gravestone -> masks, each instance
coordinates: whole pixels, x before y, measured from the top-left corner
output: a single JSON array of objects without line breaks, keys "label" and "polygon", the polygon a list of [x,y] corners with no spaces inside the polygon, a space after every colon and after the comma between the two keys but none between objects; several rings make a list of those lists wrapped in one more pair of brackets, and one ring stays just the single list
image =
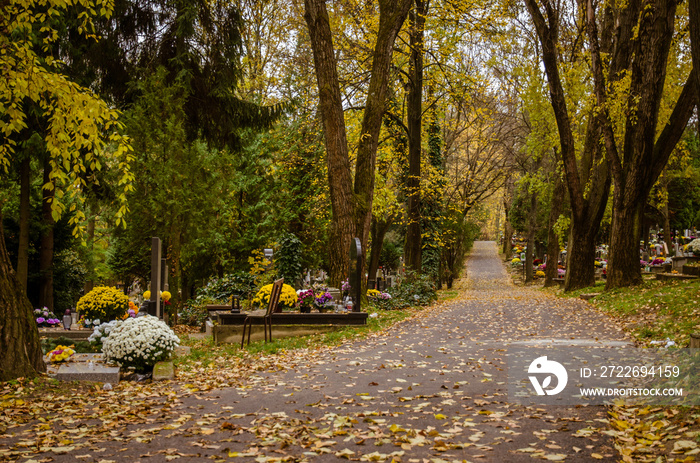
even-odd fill
[{"label": "gravestone", "polygon": [[160,361],[155,364],[153,370],[152,377],[153,381],[171,380],[175,377],[174,365],[172,361]]},{"label": "gravestone", "polygon": [[102,354],[76,354],[71,357],[70,362],[52,363],[47,364],[47,373],[49,376],[62,381],[95,381],[113,384],[119,383],[119,366],[108,365],[104,363]]},{"label": "gravestone", "polygon": [[350,286],[350,296],[353,300],[353,312],[361,312],[362,286],[362,277],[361,273],[362,269],[362,252],[361,243],[359,238],[354,238],[351,240],[349,253],[350,257],[349,282]]}]

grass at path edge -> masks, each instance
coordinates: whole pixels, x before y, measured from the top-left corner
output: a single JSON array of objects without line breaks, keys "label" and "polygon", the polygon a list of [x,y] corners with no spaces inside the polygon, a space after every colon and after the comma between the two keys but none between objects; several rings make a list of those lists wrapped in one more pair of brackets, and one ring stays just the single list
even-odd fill
[{"label": "grass at path edge", "polygon": [[552,292],[560,297],[578,297],[582,294],[593,293],[601,293],[589,301],[600,310],[618,320],[640,345],[647,345],[654,340],[672,339],[679,347],[688,347],[691,333],[700,332],[700,281],[671,281],[645,280],[642,285],[604,291],[604,282],[600,282],[593,286],[565,293],[557,289],[543,288],[544,291]]}]

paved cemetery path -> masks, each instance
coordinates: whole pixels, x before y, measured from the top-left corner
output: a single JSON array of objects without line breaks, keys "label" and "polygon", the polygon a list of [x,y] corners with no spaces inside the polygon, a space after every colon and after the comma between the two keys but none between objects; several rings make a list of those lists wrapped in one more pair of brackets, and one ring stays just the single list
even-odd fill
[{"label": "paved cemetery path", "polygon": [[244,461],[343,461],[349,460],[418,462],[431,461],[511,462],[554,461],[581,462],[617,460],[611,439],[605,434],[607,413],[604,407],[529,407],[508,403],[504,351],[512,343],[528,344],[537,339],[558,342],[586,342],[625,341],[623,333],[606,317],[581,300],[560,300],[536,290],[513,286],[498,256],[494,242],[477,242],[468,263],[464,292],[459,298],[397,325],[380,335],[313,353],[301,359],[295,369],[260,376],[245,388],[227,388],[184,398],[167,419],[126,428],[111,438],[63,455],[46,454],[58,461],[221,461],[239,457]]}]

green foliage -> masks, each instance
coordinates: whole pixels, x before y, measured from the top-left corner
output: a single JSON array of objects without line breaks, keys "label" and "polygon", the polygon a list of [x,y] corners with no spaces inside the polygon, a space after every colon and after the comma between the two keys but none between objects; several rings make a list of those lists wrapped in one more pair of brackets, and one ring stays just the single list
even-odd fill
[{"label": "green foliage", "polygon": [[[245,195],[253,199],[260,198],[261,205],[268,211],[263,217],[267,228],[274,230],[274,236],[265,230],[256,229],[256,233],[268,242],[278,237],[277,232],[281,229],[295,234],[303,244],[302,268],[317,268],[322,266],[327,258],[328,230],[331,217],[327,175],[326,156],[319,119],[311,113],[300,110],[293,119],[283,121],[272,130],[259,135],[250,149],[246,148],[246,154],[250,157],[246,164],[253,165],[259,158],[267,159],[269,163],[263,171],[271,174],[262,185]],[[257,223],[250,223],[247,228],[257,227]]]},{"label": "green foliage", "polygon": [[254,285],[257,288],[267,284],[271,284],[276,278],[276,271],[270,260],[264,255],[264,251],[260,249],[256,249],[251,252],[251,256],[247,258],[250,265],[249,274],[253,277]]},{"label": "green foliage", "polygon": [[221,277],[214,277],[203,287],[197,291],[197,298],[201,298],[210,302],[205,303],[214,303],[226,304],[230,302],[231,298],[234,294],[238,295],[243,299],[248,298],[256,288],[254,275],[243,272],[237,272],[230,274],[226,274]]},{"label": "green foliage", "polygon": [[560,249],[565,249],[565,244],[568,237],[571,221],[570,217],[562,215],[560,215],[554,225],[555,232],[557,235],[559,241],[559,245]]},{"label": "green foliage", "polygon": [[422,248],[422,271],[432,277],[434,281],[439,282],[440,276],[441,255],[440,236],[444,206],[444,192],[447,182],[444,175],[443,158],[441,147],[443,142],[435,108],[433,108],[428,129],[428,140],[430,164],[436,173],[430,177],[431,183],[424,195],[423,201],[422,226],[423,231]]},{"label": "green foliage", "polygon": [[293,233],[285,233],[278,241],[279,248],[275,255],[275,265],[280,277],[283,277],[290,285],[294,286],[301,276],[302,270],[302,260],[303,244]]},{"label": "green foliage", "polygon": [[66,310],[71,308],[78,300],[83,287],[87,271],[84,264],[81,259],[79,253],[74,250],[68,249],[55,254],[54,259],[54,304],[55,312],[61,315],[65,313]]},{"label": "green foliage", "polygon": [[195,298],[186,301],[178,312],[178,319],[179,323],[190,326],[195,326],[202,327],[208,316],[208,312],[206,309],[206,305],[212,304],[220,301],[215,301],[209,297],[200,295]]},{"label": "green foliage", "polygon": [[0,150],[0,166],[7,172],[18,145],[21,132],[28,127],[28,119],[33,108],[40,107],[47,124],[43,137],[43,145],[51,169],[50,180],[45,189],[54,190],[54,198],[51,204],[53,219],[57,220],[70,208],[70,223],[76,236],[82,233],[81,223],[85,216],[78,206],[82,204],[84,187],[93,180],[86,173],[112,168],[119,172],[117,198],[118,208],[113,214],[117,225],[125,224],[124,217],[127,211],[126,196],[132,189],[133,175],[129,167],[133,157],[128,138],[121,133],[123,127],[117,120],[119,113],[97,97],[88,89],[78,85],[55,70],[61,64],[51,53],[52,47],[58,38],[58,32],[54,27],[67,15],[76,13],[79,19],[78,34],[94,37],[92,18],[99,15],[110,16],[113,6],[112,2],[79,0],[71,3],[50,0],[41,4],[33,2],[5,2],[0,7],[0,29],[4,30],[0,37],[0,67],[4,70],[0,85],[0,106],[3,110],[0,120],[0,130],[3,134]]},{"label": "green foliage", "polygon": [[395,271],[400,268],[401,262],[401,258],[403,254],[403,247],[402,243],[398,242],[394,239],[394,234],[388,234],[384,241],[380,255],[379,264],[382,267],[387,270]]},{"label": "green foliage", "polygon": [[250,298],[256,287],[255,280],[255,276],[244,272],[237,272],[230,274],[226,274],[221,277],[214,277],[204,286],[198,289],[195,297],[186,301],[178,312],[178,318],[180,323],[191,326],[201,326],[208,317],[208,313],[205,305],[216,304],[222,305],[231,304],[231,299],[233,295],[238,295],[242,300]]},{"label": "green foliage", "polygon": [[407,272],[395,287],[388,288],[387,292],[392,295],[392,299],[377,302],[382,308],[390,310],[419,306],[426,306],[437,300],[437,288],[432,276],[425,274],[419,274],[412,272]]}]

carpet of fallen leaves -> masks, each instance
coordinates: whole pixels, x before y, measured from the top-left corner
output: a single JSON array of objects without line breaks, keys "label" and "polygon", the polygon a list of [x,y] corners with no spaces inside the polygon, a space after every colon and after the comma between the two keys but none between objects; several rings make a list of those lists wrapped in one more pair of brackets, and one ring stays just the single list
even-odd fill
[{"label": "carpet of fallen leaves", "polygon": [[610,421],[612,429],[605,432],[615,438],[616,447],[620,454],[622,462],[656,462],[660,463],[668,461],[685,462],[692,462],[699,461],[700,451],[700,409],[688,407],[680,408],[641,406],[626,405],[623,401],[617,401],[610,411]]},{"label": "carpet of fallen leaves", "polygon": [[[102,383],[78,382],[63,383],[45,376],[32,379],[21,379],[0,384],[0,460],[18,461],[36,454],[52,453],[58,456],[69,454],[80,461],[114,461],[98,457],[104,449],[99,443],[134,441],[147,444],[161,431],[175,430],[193,418],[193,414],[173,413],[188,397],[223,388],[235,388],[244,396],[249,389],[265,387],[269,380],[259,375],[273,375],[277,372],[293,370],[301,363],[310,363],[328,356],[329,346],[321,346],[280,352],[273,355],[251,354],[244,350],[228,356],[230,349],[209,346],[220,351],[220,355],[207,357],[206,361],[190,361],[178,370],[176,380],[163,382],[142,382],[122,381],[107,391]],[[245,430],[257,436],[273,439],[271,433],[295,424],[281,422],[267,427],[268,418],[253,420],[251,428],[234,427],[240,431]],[[192,455],[170,448],[159,452],[169,461],[178,458]],[[436,305],[409,318],[404,324],[418,318],[424,318],[442,307]],[[316,450],[328,447],[320,441],[326,437],[322,431],[318,437],[308,439]],[[210,416],[201,416],[196,422],[196,426],[206,426],[218,421]],[[260,456],[260,451],[252,450],[246,453],[229,452],[229,456]],[[212,434],[215,430],[205,427],[197,432],[204,435]],[[224,430],[235,428],[225,420],[219,427]],[[229,407],[223,407],[228,418],[247,416],[228,413]],[[55,460],[50,456],[37,460],[26,460],[47,462]],[[195,342],[194,348],[201,347],[206,341]],[[369,337],[384,336],[383,331]],[[281,439],[286,435],[282,432],[276,439]],[[78,454],[82,448],[86,454]]]},{"label": "carpet of fallen leaves", "polygon": [[99,383],[61,383],[45,378],[0,384],[0,460],[30,462],[203,461],[312,461],[338,460],[425,463],[468,461],[680,461],[691,462],[697,454],[698,416],[692,409],[638,408],[619,403],[614,407],[519,407],[508,402],[504,385],[503,347],[510,341],[544,336],[566,338],[598,336],[608,339],[624,339],[622,329],[581,301],[561,302],[549,294],[510,286],[491,246],[476,248],[461,295],[452,301],[437,304],[382,332],[338,346],[317,346],[265,354],[195,342],[192,351],[211,350],[205,357],[194,355],[179,365],[175,381],[138,383],[123,381],[106,391]]}]

